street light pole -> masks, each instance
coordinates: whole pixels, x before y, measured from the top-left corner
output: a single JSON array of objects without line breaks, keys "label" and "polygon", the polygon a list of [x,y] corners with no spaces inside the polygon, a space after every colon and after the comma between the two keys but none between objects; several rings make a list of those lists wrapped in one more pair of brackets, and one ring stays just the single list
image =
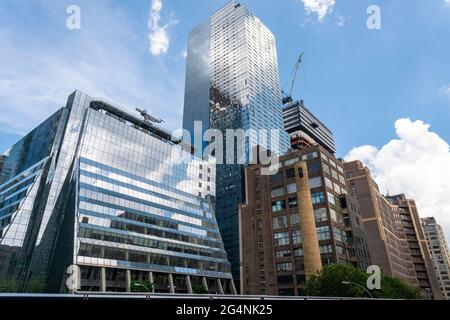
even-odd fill
[{"label": "street light pole", "polygon": [[361,285],[357,283],[349,281],[342,281],[341,283],[345,285],[355,285],[363,289],[370,297],[371,298],[373,299],[373,296],[368,289]]}]

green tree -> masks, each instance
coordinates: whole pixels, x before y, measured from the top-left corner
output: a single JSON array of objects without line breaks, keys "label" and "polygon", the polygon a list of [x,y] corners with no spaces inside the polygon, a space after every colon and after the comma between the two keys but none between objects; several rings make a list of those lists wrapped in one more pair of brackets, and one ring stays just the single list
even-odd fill
[{"label": "green tree", "polygon": [[208,294],[208,291],[206,287],[202,285],[193,285],[192,288],[193,293],[196,294]]},{"label": "green tree", "polygon": [[130,282],[130,288],[131,292],[146,292],[146,293],[154,291],[153,290],[154,285],[152,282],[145,280],[135,280]]},{"label": "green tree", "polygon": [[30,280],[29,282],[26,289],[26,292],[33,293],[42,293],[45,291],[45,287],[46,283],[44,279],[40,277]]},{"label": "green tree", "polygon": [[20,292],[21,290],[22,284],[19,280],[18,282],[16,279],[5,278],[7,279],[0,279],[0,293],[11,293]]},{"label": "green tree", "polygon": [[381,280],[381,290],[373,290],[373,296],[379,298],[404,299],[422,299],[422,297],[420,289],[416,287],[410,285],[404,281],[398,278],[390,276],[385,273],[382,273]]},{"label": "green tree", "polygon": [[[324,267],[322,271],[316,275],[314,275],[305,283],[305,293],[310,296],[348,297],[369,298],[368,293],[362,288],[358,286],[366,287],[367,280],[370,275],[361,270],[347,265],[339,264],[332,264]],[[374,298],[407,299],[421,299],[421,294],[419,289],[412,286],[400,279],[392,277],[382,272],[381,277],[381,289],[368,290]],[[342,284],[343,280],[351,283],[349,284]]]}]

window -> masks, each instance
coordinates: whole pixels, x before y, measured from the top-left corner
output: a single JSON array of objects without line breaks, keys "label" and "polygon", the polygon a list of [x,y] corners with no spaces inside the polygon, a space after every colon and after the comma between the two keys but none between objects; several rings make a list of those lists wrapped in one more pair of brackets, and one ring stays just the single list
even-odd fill
[{"label": "window", "polygon": [[292,232],[292,238],[293,244],[300,244],[302,240],[301,239],[301,234],[300,230],[295,230],[293,231]]},{"label": "window", "polygon": [[345,233],[339,228],[335,227],[333,227],[333,232],[335,240],[342,242],[344,242]]},{"label": "window", "polygon": [[336,183],[333,183],[333,188],[336,193],[341,194],[341,190],[340,186]]},{"label": "window", "polygon": [[330,168],[327,164],[323,163],[322,162],[323,170],[324,172],[328,174],[330,174]]},{"label": "window", "polygon": [[346,182],[344,176],[340,175],[339,176],[339,182],[344,185],[346,184]]},{"label": "window", "polygon": [[284,200],[280,200],[272,202],[272,212],[277,212],[282,211],[286,209],[286,205]]},{"label": "window", "polygon": [[297,213],[293,214],[290,215],[290,220],[291,226],[297,226],[299,225],[300,215]]},{"label": "window", "polygon": [[331,193],[328,192],[327,194],[328,196],[328,200],[331,204],[336,205],[337,205],[337,202],[335,196]]},{"label": "window", "polygon": [[320,172],[320,163],[317,159],[316,161],[311,161],[313,162],[308,163],[308,173],[312,175],[313,174]]},{"label": "window", "polygon": [[281,216],[279,217],[274,217],[273,220],[273,227],[274,229],[281,228],[286,228],[287,226],[287,216]]},{"label": "window", "polygon": [[287,179],[294,178],[295,178],[295,172],[294,168],[290,168],[286,170],[286,175]]},{"label": "window", "polygon": [[330,245],[324,245],[319,247],[320,253],[323,254],[332,253],[332,246]]},{"label": "window", "polygon": [[275,174],[270,176],[271,183],[272,182],[282,182],[283,180],[283,175],[281,171],[279,171]]},{"label": "window", "polygon": [[320,192],[318,192],[312,193],[312,203],[315,204],[319,204],[324,202],[325,201],[324,194],[322,191]]},{"label": "window", "polygon": [[287,185],[287,189],[288,193],[292,193],[297,192],[297,187],[296,183],[291,183]]},{"label": "window", "polygon": [[291,255],[291,251],[289,250],[277,250],[276,253],[276,258],[283,258],[290,257]]},{"label": "window", "polygon": [[299,161],[299,158],[297,157],[289,160],[287,160],[284,162],[284,166],[289,166],[293,164],[294,164]]},{"label": "window", "polygon": [[323,153],[321,153],[321,156],[323,160],[328,161],[328,156]]},{"label": "window", "polygon": [[278,263],[277,266],[277,271],[292,271],[292,263],[290,262],[286,262],[288,263]]},{"label": "window", "polygon": [[313,152],[302,156],[302,160],[309,160],[314,159],[318,157],[318,153],[317,152]]},{"label": "window", "polygon": [[298,207],[298,200],[295,196],[295,198],[289,198],[288,202],[289,208],[294,208]]},{"label": "window", "polygon": [[299,257],[303,256],[303,252],[302,248],[298,248],[294,249],[294,255],[295,257]]},{"label": "window", "polygon": [[309,185],[311,189],[314,188],[320,187],[322,186],[322,182],[321,177],[315,177],[310,179],[309,180]]},{"label": "window", "polygon": [[329,240],[330,238],[330,231],[328,226],[324,226],[322,227],[318,227],[316,228],[317,232],[317,236],[319,241],[324,240]]},{"label": "window", "polygon": [[271,194],[272,197],[282,196],[284,193],[283,187],[279,187],[279,188],[272,189]]},{"label": "window", "polygon": [[328,188],[333,189],[333,184],[331,180],[329,178],[325,177],[325,183]]},{"label": "window", "polygon": [[343,224],[344,223],[342,215],[336,211],[334,209],[330,208],[330,216],[332,220],[332,221]]},{"label": "window", "polygon": [[331,176],[336,180],[338,180],[338,174],[335,170],[331,169]]},{"label": "window", "polygon": [[274,238],[275,246],[289,245],[290,243],[289,237],[289,233],[287,232],[283,232],[279,233],[276,233],[274,234]]},{"label": "window", "polygon": [[330,209],[330,216],[332,221],[337,222],[338,222],[337,215],[337,214],[336,210],[332,209]]},{"label": "window", "polygon": [[336,167],[336,163],[332,160],[330,158],[329,162],[332,167]]},{"label": "window", "polygon": [[336,246],[336,253],[342,255],[346,254],[343,252],[345,252],[343,247],[339,246]]},{"label": "window", "polygon": [[327,221],[328,219],[326,208],[322,208],[314,210],[315,218],[316,222],[320,222]]}]

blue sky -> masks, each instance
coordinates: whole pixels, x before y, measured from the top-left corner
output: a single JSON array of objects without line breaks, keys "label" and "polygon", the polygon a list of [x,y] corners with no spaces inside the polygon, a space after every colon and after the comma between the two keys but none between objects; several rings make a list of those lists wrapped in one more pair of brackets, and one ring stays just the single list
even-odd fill
[{"label": "blue sky", "polygon": [[[450,159],[447,143],[450,139],[450,0],[244,0],[245,4],[271,29],[277,40],[281,84],[287,80],[300,50],[304,51],[304,63],[298,77],[296,92],[306,103],[334,132],[339,156],[347,156],[352,148],[367,145],[365,149],[356,149],[358,156],[365,159],[378,176],[387,170],[374,162],[386,145],[397,140],[405,142],[406,151],[414,141],[407,138],[415,135],[401,135],[410,129],[424,134],[441,146],[443,163]],[[126,107],[144,106],[157,116],[165,119],[167,128],[174,129],[181,126],[184,88],[185,59],[184,54],[188,32],[224,4],[226,0],[161,0],[162,8],[151,10],[152,0],[67,0],[1,0],[0,5],[0,150],[4,150],[65,103],[67,95],[78,88],[90,95],[104,97]],[[67,7],[73,3],[81,7],[81,30],[66,29]],[[367,7],[373,3],[381,8],[381,30],[370,30],[366,27]],[[419,190],[398,186],[393,192],[405,190],[417,198],[422,196]],[[153,33],[160,45],[150,50],[149,33]],[[397,173],[391,173],[383,182],[394,184]],[[450,202],[444,216],[450,226]],[[412,119],[409,123],[402,122],[394,128],[396,121],[403,118]],[[406,170],[405,175],[413,173],[415,159],[404,159],[413,164],[411,171]],[[446,188],[447,194],[450,186],[443,181],[437,181]]]},{"label": "blue sky", "polygon": [[[336,0],[331,12],[320,21],[314,12],[308,14],[301,0],[248,0],[243,2],[268,25],[277,38],[281,83],[285,84],[300,49],[304,51],[304,67],[298,77],[296,93],[305,99],[307,105],[334,130],[339,154],[344,156],[352,147],[363,144],[380,145],[394,135],[393,125],[396,119],[403,117],[423,120],[446,141],[450,141],[450,92],[445,92],[450,86],[450,7],[445,0],[410,1],[390,0]],[[170,128],[180,127],[183,102],[185,61],[181,52],[186,48],[187,32],[227,1],[221,0],[163,0],[160,25],[169,24],[167,31],[170,41],[168,52],[155,56],[149,52],[148,25],[151,0],[117,1],[98,0],[94,1],[2,0],[0,6],[0,39],[4,45],[0,46],[0,111],[4,116],[0,117],[0,151],[5,148],[63,104],[67,95],[77,87],[92,95],[102,95],[124,105],[144,105],[165,119]],[[72,3],[81,7],[81,30],[70,31],[65,27],[66,9]],[[366,28],[367,8],[372,3],[381,7],[382,29],[370,31]]]}]

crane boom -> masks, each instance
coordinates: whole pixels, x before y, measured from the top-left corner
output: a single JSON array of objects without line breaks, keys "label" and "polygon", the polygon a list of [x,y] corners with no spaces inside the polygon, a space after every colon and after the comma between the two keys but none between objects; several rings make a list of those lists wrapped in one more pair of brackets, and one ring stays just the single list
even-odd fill
[{"label": "crane boom", "polygon": [[293,95],[294,86],[295,84],[298,71],[299,68],[302,62],[303,52],[301,52],[300,55],[299,55],[295,65],[293,71],[291,75],[292,79],[290,91],[289,95],[292,97]]},{"label": "crane boom", "polygon": [[283,97],[282,101],[283,105],[287,103],[291,104],[293,100],[293,96],[294,88],[298,71],[299,68],[302,62],[303,52],[301,52],[298,57],[296,61],[295,65],[290,75],[291,80],[291,84],[289,93],[284,92],[284,88],[287,84],[287,81],[282,90]]}]

